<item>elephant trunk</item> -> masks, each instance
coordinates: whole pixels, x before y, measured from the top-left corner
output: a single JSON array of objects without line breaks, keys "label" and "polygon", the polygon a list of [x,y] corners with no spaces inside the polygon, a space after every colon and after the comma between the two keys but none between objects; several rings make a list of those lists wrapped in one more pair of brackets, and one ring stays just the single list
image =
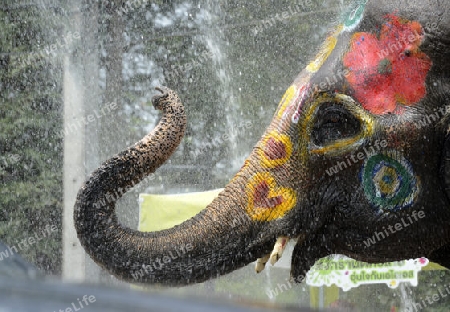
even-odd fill
[{"label": "elephant trunk", "polygon": [[132,187],[159,167],[174,151],[183,137],[186,123],[184,109],[176,94],[168,89],[160,89],[163,93],[152,100],[155,107],[163,110],[164,115],[156,128],[138,143],[108,160],[92,174],[80,190],[75,204],[74,221],[77,233],[83,247],[97,263],[119,278],[136,282],[159,283],[169,285],[182,285],[204,281],[232,271],[253,261],[258,257],[270,251],[273,237],[258,237],[261,224],[253,222],[245,211],[246,199],[242,191],[245,178],[239,174],[209,206],[193,218],[170,229],[155,232],[145,233],[122,227],[115,214],[115,202]]}]

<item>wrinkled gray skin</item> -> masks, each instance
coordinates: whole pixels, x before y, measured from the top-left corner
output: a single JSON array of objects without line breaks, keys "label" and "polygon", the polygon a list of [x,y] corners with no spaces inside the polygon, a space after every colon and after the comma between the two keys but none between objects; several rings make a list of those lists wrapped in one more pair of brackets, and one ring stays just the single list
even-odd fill
[{"label": "wrinkled gray skin", "polygon": [[[204,281],[235,270],[271,252],[276,238],[282,236],[298,239],[292,256],[291,275],[299,281],[317,259],[334,253],[343,254],[366,262],[384,262],[424,256],[450,268],[450,205],[448,196],[450,177],[450,145],[447,141],[448,117],[434,112],[450,104],[450,3],[446,1],[385,1],[374,0],[367,3],[362,21],[355,29],[339,34],[335,49],[316,73],[303,71],[293,84],[308,91],[305,96],[292,98],[286,107],[281,104],[272,122],[242,168],[221,194],[200,214],[176,227],[159,232],[143,233],[122,227],[115,216],[114,201],[105,206],[98,204],[107,193],[121,193],[158,168],[173,152],[184,134],[185,118],[181,103],[173,91],[166,89],[153,101],[156,107],[163,110],[164,116],[157,128],[134,146],[107,161],[92,174],[80,191],[75,206],[74,220],[79,239],[86,250],[95,261],[118,277],[130,281],[182,285]],[[386,21],[386,14],[394,14],[404,20],[419,22],[423,28],[423,37],[418,51],[398,51],[397,57],[415,57],[415,53],[425,53],[432,65],[425,78],[426,94],[416,101],[394,113],[386,111],[375,113],[362,104],[355,88],[346,77],[340,76],[335,84],[324,90],[311,90],[311,85],[318,84],[344,70],[357,71],[344,65],[343,59],[351,49],[352,36],[359,31],[379,35],[379,30]],[[358,159],[347,168],[329,176],[326,170],[373,146],[377,140],[387,144],[376,153],[397,163],[384,171],[388,173],[406,171],[413,174],[402,173],[399,189],[403,198],[392,206],[386,198],[367,195],[376,183],[396,184],[389,174],[364,181],[364,171],[375,160],[371,156]],[[368,246],[364,241],[404,220],[409,225]],[[267,165],[264,159],[286,156],[286,149],[277,142],[292,142],[292,153],[275,165]],[[384,62],[378,74],[389,75],[395,68]],[[418,122],[435,113],[437,120],[417,128]],[[136,278],[136,272],[148,268],[142,276]],[[422,218],[408,220],[420,211]],[[278,208],[290,201],[285,212]],[[436,28],[425,28],[431,22],[436,23]],[[257,215],[268,208],[271,213]],[[237,219],[240,226],[233,227]],[[295,123],[293,117],[299,111]],[[367,91],[374,87],[368,84]]]}]

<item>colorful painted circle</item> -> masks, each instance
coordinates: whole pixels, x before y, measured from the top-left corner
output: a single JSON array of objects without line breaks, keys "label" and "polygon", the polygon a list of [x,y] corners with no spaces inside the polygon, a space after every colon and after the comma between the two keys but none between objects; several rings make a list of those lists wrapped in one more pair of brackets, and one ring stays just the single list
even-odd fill
[{"label": "colorful painted circle", "polygon": [[416,200],[419,189],[419,184],[418,180],[414,175],[411,165],[402,157],[398,156],[393,153],[387,154],[377,154],[370,157],[366,162],[362,170],[362,180],[365,194],[367,198],[373,205],[382,210],[389,210],[394,211],[406,208],[412,204]]},{"label": "colorful painted circle", "polygon": [[359,2],[358,0],[356,7],[355,7],[349,11],[346,15],[344,23],[344,31],[351,31],[355,29],[358,26],[362,19],[364,14],[366,4],[367,4],[368,0],[360,0]]}]

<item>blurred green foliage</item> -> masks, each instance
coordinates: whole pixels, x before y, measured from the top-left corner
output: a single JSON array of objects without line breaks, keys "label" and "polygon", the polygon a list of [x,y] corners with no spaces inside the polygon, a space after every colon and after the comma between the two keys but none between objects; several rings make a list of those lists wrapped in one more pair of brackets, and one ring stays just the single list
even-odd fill
[{"label": "blurred green foliage", "polygon": [[49,239],[43,239],[23,247],[19,253],[46,273],[58,274],[61,269],[61,222],[62,200],[62,163],[63,155],[61,137],[56,135],[61,129],[62,99],[62,68],[58,58],[52,55],[50,45],[62,39],[64,26],[61,22],[62,7],[54,8],[44,11],[42,4],[18,4],[12,1],[5,1],[0,6],[0,134],[0,240],[19,249],[20,242],[31,237],[41,238],[46,227],[56,226],[58,230],[52,233]]}]

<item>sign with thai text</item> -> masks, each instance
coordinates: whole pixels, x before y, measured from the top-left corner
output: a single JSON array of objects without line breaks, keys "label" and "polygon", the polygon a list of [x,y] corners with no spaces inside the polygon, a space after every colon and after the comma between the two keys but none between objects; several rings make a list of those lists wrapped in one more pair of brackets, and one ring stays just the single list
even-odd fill
[{"label": "sign with thai text", "polygon": [[418,280],[418,272],[429,263],[428,259],[422,258],[385,263],[378,263],[374,264],[361,262],[352,259],[341,255],[335,255],[318,260],[307,274],[306,281],[307,285],[318,287],[325,286],[329,287],[334,284],[346,291],[364,284],[377,284],[384,283],[391,288],[396,288],[401,282],[408,282],[413,286],[417,286]]}]

